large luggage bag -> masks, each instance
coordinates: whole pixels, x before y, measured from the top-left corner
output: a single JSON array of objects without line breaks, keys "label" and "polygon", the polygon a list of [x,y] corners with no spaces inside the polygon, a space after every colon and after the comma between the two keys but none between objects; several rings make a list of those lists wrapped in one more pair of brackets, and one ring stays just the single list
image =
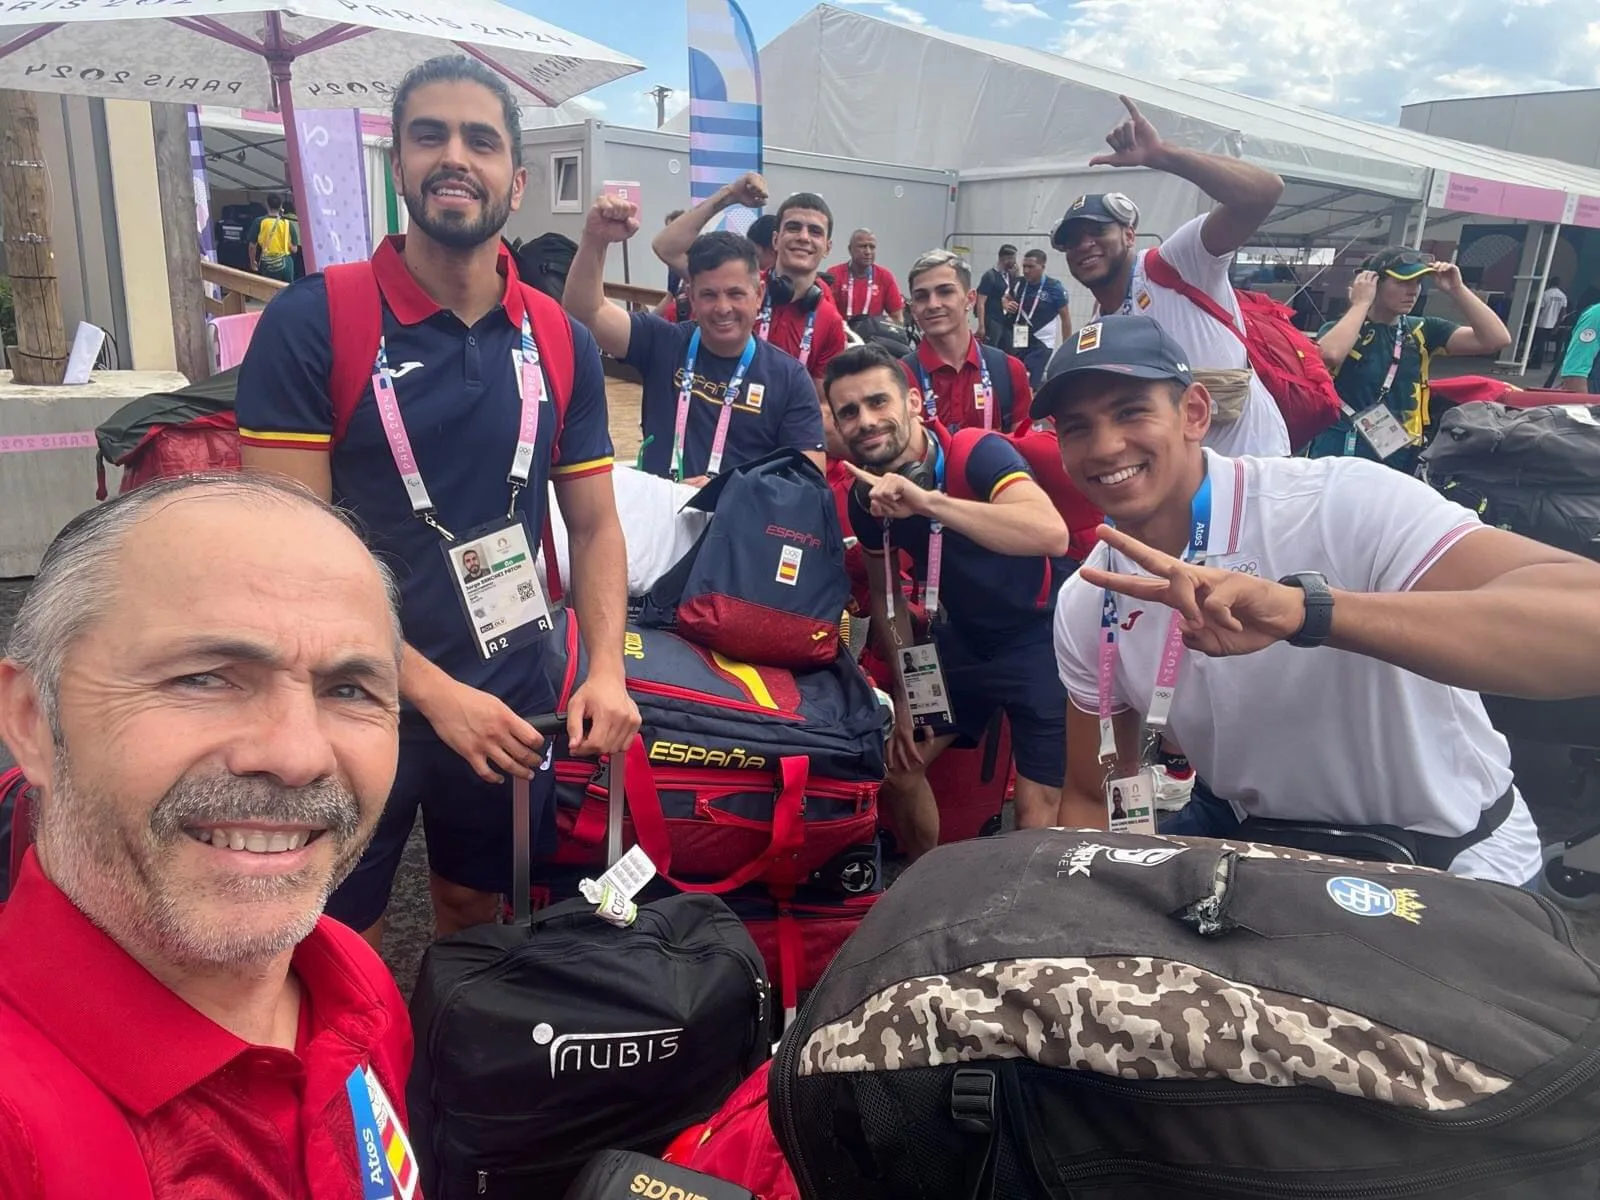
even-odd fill
[{"label": "large luggage bag", "polygon": [[939,811],[939,842],[943,844],[998,834],[1003,826],[1003,809],[1014,775],[1009,723],[1003,711],[997,711],[986,730],[982,741],[975,747],[946,749],[929,768],[927,778]]},{"label": "large luggage bag", "polygon": [[1600,1180],[1600,971],[1574,947],[1562,915],[1528,891],[1415,868],[1351,862],[1244,844],[1042,829],[942,848],[916,862],[875,907],[811,996],[773,1063],[769,1096],[774,1129],[806,1200],[997,1197],[1090,1200],[1593,1200]]},{"label": "large luggage bag", "polygon": [[1575,553],[1600,559],[1600,407],[1580,404],[1523,409],[1496,403],[1470,403],[1448,411],[1440,418],[1438,432],[1421,457],[1422,474],[1440,493],[1476,511],[1484,522]]},{"label": "large luggage bag", "polygon": [[[819,669],[802,673],[735,662],[664,630],[628,627],[624,649],[628,689],[642,715],[641,737],[628,755],[628,837],[643,846],[661,872],[681,888],[722,893],[756,881],[784,887],[804,884],[833,863],[842,871],[876,835],[876,794],[884,773],[883,711],[858,667],[845,656]],[[598,862],[609,805],[594,764],[577,762],[556,766],[559,862]],[[551,686],[563,708],[586,676],[587,661],[574,612],[556,612],[550,653]]]},{"label": "large luggage bag", "polygon": [[[529,916],[528,805],[526,784],[517,784],[513,923],[478,926],[433,943],[424,959],[411,1008],[417,1051],[407,1096],[424,1195],[431,1200],[494,1197],[539,1200],[560,1195],[595,1153],[611,1147],[658,1154],[680,1130],[708,1116],[769,1054],[772,1021],[762,960],[742,925],[722,901],[710,895],[675,895],[639,905],[636,920],[624,928],[601,919],[587,900],[568,900]],[[619,779],[608,841],[613,860],[620,852],[623,807]]]}]

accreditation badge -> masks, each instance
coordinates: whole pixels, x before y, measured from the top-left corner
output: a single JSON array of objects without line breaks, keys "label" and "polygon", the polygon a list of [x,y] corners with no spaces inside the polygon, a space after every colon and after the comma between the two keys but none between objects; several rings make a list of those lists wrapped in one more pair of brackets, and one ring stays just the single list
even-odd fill
[{"label": "accreditation badge", "polygon": [[450,575],[471,631],[472,640],[485,660],[530,642],[554,627],[525,523],[520,514],[510,520],[502,519],[484,525],[441,547],[446,558]]},{"label": "accreditation badge", "polygon": [[1109,831],[1115,833],[1156,834],[1154,798],[1156,794],[1154,774],[1152,768],[1145,768],[1134,774],[1109,780],[1106,785],[1106,801]]},{"label": "accreditation badge", "polygon": [[1027,321],[1019,316],[1013,326],[1012,333],[1012,349],[1024,350],[1029,347],[1031,339],[1031,330]]},{"label": "accreditation badge", "polygon": [[1380,403],[1354,416],[1352,423],[1357,432],[1369,444],[1381,460],[1412,444],[1412,438],[1401,425],[1387,405]]},{"label": "accreditation badge", "polygon": [[953,724],[951,705],[936,646],[931,643],[922,643],[897,650],[897,666],[901,675],[914,727],[947,727]]}]

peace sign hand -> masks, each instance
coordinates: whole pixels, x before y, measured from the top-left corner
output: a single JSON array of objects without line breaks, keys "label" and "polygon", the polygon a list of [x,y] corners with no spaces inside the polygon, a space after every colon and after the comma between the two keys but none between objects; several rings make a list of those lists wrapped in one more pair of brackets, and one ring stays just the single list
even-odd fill
[{"label": "peace sign hand", "polygon": [[1166,146],[1157,130],[1128,96],[1123,95],[1118,97],[1129,114],[1107,134],[1106,141],[1114,153],[1094,157],[1089,160],[1089,166],[1106,165],[1121,167],[1159,167],[1159,159]]},{"label": "peace sign hand", "polygon": [[1103,524],[1096,533],[1109,547],[1151,573],[1149,577],[1111,572],[1085,565],[1079,572],[1086,582],[1134,599],[1163,604],[1179,613],[1184,643],[1188,648],[1215,657],[1249,654],[1296,635],[1305,621],[1304,596],[1301,590],[1240,572],[1188,564]]}]

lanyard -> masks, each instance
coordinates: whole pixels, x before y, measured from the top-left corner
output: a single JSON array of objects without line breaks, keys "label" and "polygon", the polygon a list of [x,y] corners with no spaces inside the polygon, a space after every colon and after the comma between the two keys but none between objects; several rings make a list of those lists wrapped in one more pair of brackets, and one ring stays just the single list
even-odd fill
[{"label": "lanyard", "polygon": [[[1393,353],[1375,404],[1385,403],[1394,383],[1401,363],[1406,335],[1404,317],[1402,316],[1395,325]],[[1353,423],[1345,435],[1344,456],[1352,456],[1356,451],[1358,435]],[[1356,414],[1347,403],[1340,403],[1346,418],[1353,418]]]},{"label": "lanyard", "polygon": [[[985,431],[994,429],[995,415],[994,391],[988,364],[979,348],[980,383],[983,399],[983,424]],[[937,419],[937,400],[931,380],[919,357],[916,366],[924,397],[924,410],[928,419]],[[948,422],[948,428],[953,433],[961,427],[959,422]]]},{"label": "lanyard", "polygon": [[364,1200],[393,1200],[395,1192],[391,1179],[392,1170],[386,1159],[382,1134],[367,1087],[364,1068],[357,1066],[347,1078],[346,1085],[356,1136],[358,1169],[360,1173]]},{"label": "lanyard", "polygon": [[[1103,593],[1098,688],[1101,762],[1114,759],[1117,753],[1113,717],[1114,676],[1119,652],[1119,627],[1115,594],[1108,589]],[[1145,723],[1151,734],[1157,735],[1167,726],[1184,651],[1180,614],[1174,609],[1169,620],[1153,693]],[[1183,556],[1185,562],[1203,561],[1210,526],[1211,486],[1208,474],[1191,501],[1191,535]]]},{"label": "lanyard", "polygon": [[[435,518],[435,506],[423,480],[410,443],[387,362],[385,341],[380,338],[372,382],[374,397],[393,459],[403,481],[415,515],[434,528],[449,542],[456,537]],[[513,517],[518,496],[528,483],[537,441],[541,407],[546,398],[543,374],[529,319],[524,313],[522,324],[519,386],[520,412],[518,439],[507,478],[510,488],[507,518]]]},{"label": "lanyard", "polygon": [[1027,322],[1031,328],[1034,315],[1037,310],[1042,294],[1044,280],[1042,277],[1040,283],[1035,286],[1034,296],[1032,306],[1026,312],[1022,312],[1022,301],[1027,291],[1027,285],[1025,280],[1019,281],[1020,285],[1014,297],[1018,301],[1019,313]]},{"label": "lanyard", "polygon": [[[924,610],[931,625],[938,612],[940,579],[942,575],[942,523],[930,522],[927,555],[927,566],[923,592]],[[884,519],[883,524],[883,549],[886,605],[886,619],[892,622],[895,615],[895,599],[899,591],[891,540],[892,520]]]},{"label": "lanyard", "polygon": [[[864,304],[860,315],[870,315],[877,291],[876,267],[869,267],[866,276],[866,294]],[[856,277],[852,269],[847,267],[846,293],[847,309],[846,316],[852,318],[857,315],[854,305]]]},{"label": "lanyard", "polygon": [[[684,459],[688,418],[690,408],[695,364],[701,340],[701,330],[696,326],[690,338],[677,405],[670,470],[675,481],[681,482],[685,476]],[[720,469],[731,422],[731,414],[755,354],[756,342],[752,336],[747,342],[733,374],[728,382],[721,405],[707,468],[707,475],[716,475]]]},{"label": "lanyard", "polygon": [[[817,309],[813,308],[808,314],[798,352],[795,356],[803,367],[807,365],[813,341],[815,325],[817,318]],[[773,309],[770,299],[765,299],[759,314],[755,336],[764,342],[769,340],[773,314]]]}]

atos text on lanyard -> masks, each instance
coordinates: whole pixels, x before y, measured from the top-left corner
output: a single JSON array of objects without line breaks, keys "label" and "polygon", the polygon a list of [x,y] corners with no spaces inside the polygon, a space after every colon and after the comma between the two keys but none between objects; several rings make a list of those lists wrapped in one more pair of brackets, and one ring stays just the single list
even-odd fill
[{"label": "atos text on lanyard", "polygon": [[[996,422],[993,385],[987,362],[979,348],[980,382],[974,386],[974,406],[982,415],[983,427],[986,431],[994,429]],[[937,418],[937,399],[930,376],[919,359],[917,365],[919,380],[922,387],[924,412],[929,421]],[[950,421],[948,427],[952,433],[961,427],[959,421]]]},{"label": "atos text on lanyard", "polygon": [[363,1200],[412,1200],[417,1190],[419,1168],[412,1148],[381,1085],[371,1068],[356,1067],[347,1078],[346,1087],[355,1130],[358,1169],[361,1175]]},{"label": "atos text on lanyard", "polygon": [[[807,366],[813,342],[818,309],[814,307],[808,314],[798,352],[795,356],[802,366]],[[773,314],[773,307],[770,299],[764,299],[758,318],[756,337],[764,342],[769,340]]]},{"label": "atos text on lanyard", "polygon": [[[734,372],[728,381],[721,405],[706,471],[706,475],[716,475],[720,472],[730,428],[732,411],[738,400],[756,351],[756,339],[748,339]],[[670,469],[673,480],[680,482],[685,478],[684,460],[688,419],[691,405],[695,365],[701,341],[701,332],[697,326],[691,334],[678,395]]]}]

